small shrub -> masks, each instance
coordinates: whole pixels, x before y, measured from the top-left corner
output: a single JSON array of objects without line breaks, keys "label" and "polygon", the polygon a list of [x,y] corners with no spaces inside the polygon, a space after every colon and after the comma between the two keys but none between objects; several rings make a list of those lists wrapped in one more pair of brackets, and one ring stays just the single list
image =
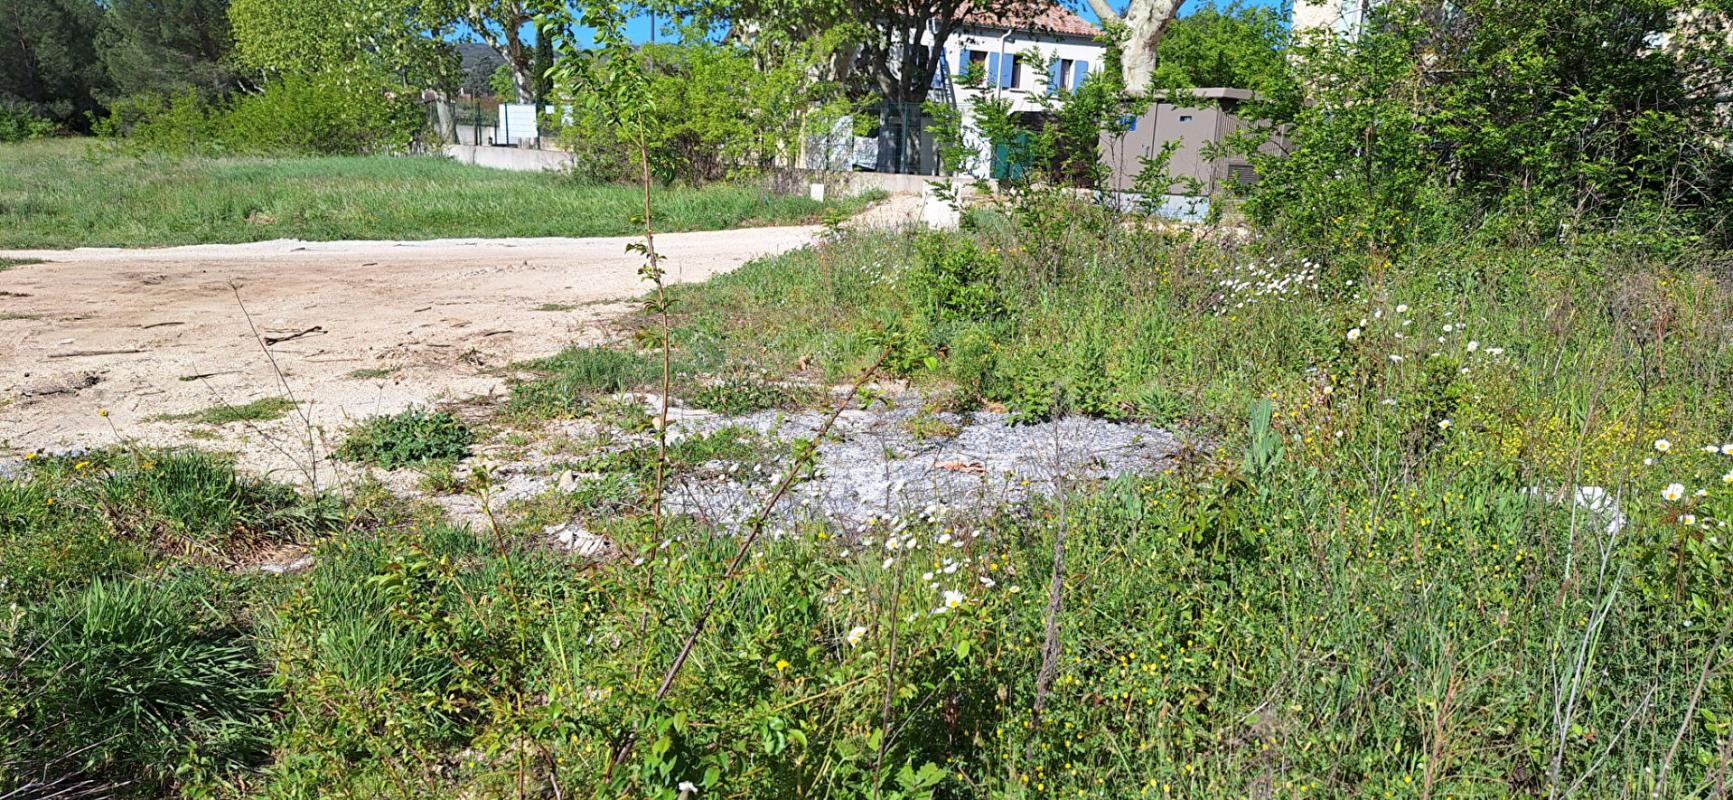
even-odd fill
[{"label": "small shrub", "polygon": [[474,439],[473,431],[449,413],[411,409],[398,414],[371,418],[351,432],[337,452],[338,457],[352,462],[365,463],[388,469],[443,460],[457,460],[466,456]]},{"label": "small shrub", "polygon": [[10,629],[0,625],[0,673],[9,676],[0,689],[0,741],[8,752],[0,757],[0,795],[8,791],[7,776],[28,776],[49,785],[65,780],[87,780],[138,796],[166,796],[174,785],[207,781],[259,763],[269,752],[269,723],[273,697],[266,671],[246,629],[228,609],[235,606],[222,579],[205,572],[96,582],[23,611]]},{"label": "small shrub", "polygon": [[0,99],[0,142],[17,142],[50,136],[56,132],[58,126],[53,121],[39,115],[28,105],[10,100]]},{"label": "small shrub", "polygon": [[996,258],[980,249],[973,240],[931,234],[920,238],[916,244],[919,261],[905,276],[905,285],[916,308],[934,324],[962,321],[987,321],[1001,316],[1006,309],[996,285],[999,266]]},{"label": "small shrub", "polygon": [[959,426],[938,416],[926,408],[905,422],[905,429],[918,441],[955,438],[962,431]]}]

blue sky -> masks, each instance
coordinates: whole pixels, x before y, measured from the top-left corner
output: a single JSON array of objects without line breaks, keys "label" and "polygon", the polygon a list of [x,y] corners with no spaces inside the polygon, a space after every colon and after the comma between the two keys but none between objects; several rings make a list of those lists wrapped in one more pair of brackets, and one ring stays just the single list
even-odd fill
[{"label": "blue sky", "polygon": [[[635,43],[649,40],[651,26],[648,17],[638,17],[628,22],[628,33]],[[1081,0],[1069,3],[1075,11],[1091,22],[1099,22],[1094,13],[1088,9],[1087,3]],[[1280,5],[1280,0],[1240,0],[1243,5],[1251,7],[1276,7]],[[1185,16],[1192,11],[1205,5],[1204,0],[1186,0],[1181,9],[1181,16]],[[1125,0],[1110,0],[1116,6],[1124,6]],[[1227,0],[1217,0],[1217,6],[1227,6]]]}]

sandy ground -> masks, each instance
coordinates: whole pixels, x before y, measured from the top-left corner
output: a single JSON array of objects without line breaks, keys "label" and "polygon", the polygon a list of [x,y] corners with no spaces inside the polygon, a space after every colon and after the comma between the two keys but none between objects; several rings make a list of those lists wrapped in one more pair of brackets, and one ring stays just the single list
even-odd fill
[{"label": "sandy ground", "polygon": [[[0,455],[114,444],[119,439],[154,445],[192,444],[232,452],[251,470],[295,481],[321,460],[322,443],[307,443],[309,426],[296,415],[270,422],[207,426],[152,418],[291,394],[311,420],[316,438],[333,445],[350,421],[406,407],[499,394],[506,388],[498,369],[510,362],[552,354],[572,343],[598,341],[647,287],[636,273],[642,259],[626,250],[627,238],[309,242],[285,241],[140,250],[0,251],[0,257],[44,259],[48,262],[0,271]],[[820,231],[809,226],[660,235],[657,239],[671,281],[700,281],[756,258],[806,246]],[[264,348],[259,338],[291,337]]]}]

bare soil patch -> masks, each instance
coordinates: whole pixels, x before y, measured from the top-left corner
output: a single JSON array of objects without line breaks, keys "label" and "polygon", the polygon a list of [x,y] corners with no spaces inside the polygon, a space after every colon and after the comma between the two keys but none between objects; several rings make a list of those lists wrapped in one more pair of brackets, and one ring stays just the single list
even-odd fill
[{"label": "bare soil patch", "polygon": [[[571,344],[604,339],[610,321],[646,290],[637,273],[641,258],[625,250],[630,238],[320,242],[283,241],[138,250],[96,249],[0,252],[0,258],[43,259],[0,272],[0,455],[108,445],[122,439],[148,445],[188,445],[235,452],[249,471],[299,481],[355,420],[418,405],[502,395],[505,385],[498,368],[515,361],[550,355]],[[808,245],[819,229],[808,226],[658,235],[670,281],[700,281],[754,259]],[[208,425],[160,418],[291,395],[298,409],[275,420]],[[307,419],[316,434],[309,446]]]}]

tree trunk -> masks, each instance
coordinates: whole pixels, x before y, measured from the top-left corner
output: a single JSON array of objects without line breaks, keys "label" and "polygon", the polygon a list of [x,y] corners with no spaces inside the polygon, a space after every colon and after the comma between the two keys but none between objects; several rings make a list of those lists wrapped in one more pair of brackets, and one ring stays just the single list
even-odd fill
[{"label": "tree trunk", "polygon": [[1103,22],[1121,26],[1122,64],[1122,76],[1127,92],[1137,96],[1144,96],[1149,92],[1157,60],[1157,48],[1167,26],[1177,14],[1184,0],[1132,0],[1123,16],[1115,11],[1106,0],[1088,0],[1090,6]]},{"label": "tree trunk", "polygon": [[440,135],[447,144],[457,143],[456,120],[455,108],[449,94],[442,93],[434,102]]},{"label": "tree trunk", "polygon": [[535,90],[533,77],[529,69],[512,64],[513,81],[517,96],[517,102],[521,104],[531,104],[535,102]]}]

